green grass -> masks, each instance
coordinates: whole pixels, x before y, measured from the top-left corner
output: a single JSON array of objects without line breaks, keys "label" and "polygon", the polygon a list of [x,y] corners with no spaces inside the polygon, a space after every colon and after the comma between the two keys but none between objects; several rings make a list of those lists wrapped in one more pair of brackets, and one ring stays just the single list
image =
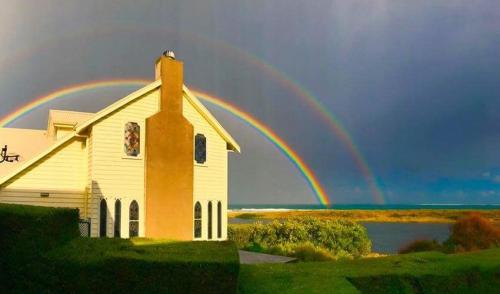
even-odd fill
[{"label": "green grass", "polygon": [[0,285],[0,289],[17,292],[50,292],[54,291],[87,293],[102,292],[133,292],[198,293],[235,293],[239,269],[239,259],[235,245],[231,242],[145,242],[141,239],[138,245],[129,240],[117,239],[98,239],[78,238],[66,244],[42,254],[40,258],[18,264],[10,269]]},{"label": "green grass", "polygon": [[462,254],[448,255],[436,252],[429,252],[369,259],[349,260],[343,260],[332,262],[318,262],[287,264],[242,265],[240,271],[239,293],[246,293],[384,293],[493,293],[500,288],[500,249],[491,249],[478,252]]}]

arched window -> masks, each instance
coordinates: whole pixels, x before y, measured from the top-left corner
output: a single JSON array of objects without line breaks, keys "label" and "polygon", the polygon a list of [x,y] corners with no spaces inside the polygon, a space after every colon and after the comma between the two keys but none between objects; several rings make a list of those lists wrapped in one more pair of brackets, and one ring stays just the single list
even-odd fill
[{"label": "arched window", "polygon": [[195,137],[195,160],[196,162],[201,164],[205,163],[206,159],[206,137],[202,134],[197,134]]},{"label": "arched window", "polygon": [[217,238],[222,238],[222,205],[220,201],[219,201],[217,205]]},{"label": "arched window", "polygon": [[137,237],[139,234],[139,208],[138,203],[134,200],[133,200],[130,205],[129,214],[129,237]]},{"label": "arched window", "polygon": [[194,232],[195,238],[201,238],[202,232],[202,208],[200,203],[198,202],[196,202],[194,210]]},{"label": "arched window", "polygon": [[208,239],[212,239],[212,203],[211,200],[208,204]]},{"label": "arched window", "polygon": [[102,237],[106,237],[107,233],[106,231],[107,227],[107,204],[105,199],[102,199],[100,203],[100,219],[99,226],[100,224],[99,236]]},{"label": "arched window", "polygon": [[114,230],[114,236],[120,238],[121,236],[121,202],[120,200],[116,200],[115,205],[115,211]]}]

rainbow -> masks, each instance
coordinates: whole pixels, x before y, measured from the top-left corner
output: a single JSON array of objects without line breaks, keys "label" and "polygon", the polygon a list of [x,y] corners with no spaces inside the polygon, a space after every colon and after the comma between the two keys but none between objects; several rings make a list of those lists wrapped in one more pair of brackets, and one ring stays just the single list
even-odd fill
[{"label": "rainbow", "polygon": [[239,108],[221,99],[200,90],[191,88],[191,92],[204,101],[208,102],[232,114],[256,130],[271,142],[277,149],[281,151],[300,172],[307,181],[310,187],[314,192],[319,202],[323,205],[329,207],[330,205],[330,201],[325,191],[312,171],[304,161],[289,145],[267,126]]},{"label": "rainbow", "polygon": [[[246,112],[220,98],[202,91],[191,89],[192,93],[204,101],[208,102],[228,112],[255,129],[265,138],[271,142],[299,171],[306,181],[317,199],[323,206],[330,207],[331,202],[327,194],[312,170],[298,154],[281,138],[267,126]],[[143,86],[151,82],[146,80],[138,79],[120,79],[118,80],[112,80],[98,81],[74,85],[60,89],[46,95],[44,95],[26,104],[6,115],[0,121],[0,127],[5,127],[12,123],[18,119],[27,115],[39,107],[45,104],[68,96],[86,91],[109,87],[124,86]]]},{"label": "rainbow", "polygon": [[106,35],[121,32],[154,33],[155,35],[168,33],[173,34],[179,37],[206,44],[226,54],[234,56],[266,73],[286,89],[298,97],[317,113],[319,118],[324,122],[346,147],[352,158],[365,179],[375,202],[382,204],[385,202],[384,195],[374,174],[353,139],[332,112],[325,107],[317,97],[286,74],[257,56],[222,40],[217,40],[192,32],[170,30],[164,27],[148,27],[126,26],[122,25],[116,27],[110,26],[98,30],[92,29],[77,32],[65,37],[60,37],[56,40],[48,40],[40,45],[21,52],[9,62],[0,62],[0,66],[7,66],[34,54],[40,50],[49,48],[55,44],[62,43],[62,41],[71,38],[88,38],[99,35]]},{"label": "rainbow", "polygon": [[385,203],[385,198],[376,178],[362,154],[352,138],[336,117],[312,93],[295,81],[285,73],[272,66],[255,55],[229,44],[219,40],[215,41],[198,35],[194,35],[195,40],[201,39],[217,48],[225,51],[224,54],[235,54],[248,63],[253,65],[273,78],[286,89],[297,96],[306,103],[309,107],[315,111],[318,115],[329,127],[347,148],[353,159],[366,181],[376,203],[381,204]]}]

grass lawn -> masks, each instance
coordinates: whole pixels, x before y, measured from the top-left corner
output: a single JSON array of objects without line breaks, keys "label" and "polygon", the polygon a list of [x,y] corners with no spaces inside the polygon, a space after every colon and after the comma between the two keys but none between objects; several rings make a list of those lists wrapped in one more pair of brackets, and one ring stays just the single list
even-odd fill
[{"label": "grass lawn", "polygon": [[288,264],[282,264],[242,265],[240,269],[239,292],[244,293],[388,293],[496,293],[500,287],[500,249],[491,249],[478,252],[461,254],[447,255],[435,252],[429,252],[369,259],[351,260],[343,260],[332,262],[319,262]]}]

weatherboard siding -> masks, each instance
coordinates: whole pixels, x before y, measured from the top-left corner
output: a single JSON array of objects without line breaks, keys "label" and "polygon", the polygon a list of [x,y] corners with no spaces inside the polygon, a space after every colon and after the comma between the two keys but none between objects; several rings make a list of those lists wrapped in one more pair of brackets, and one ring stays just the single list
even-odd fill
[{"label": "weatherboard siding", "polygon": [[201,240],[206,240],[208,237],[208,203],[212,200],[212,240],[217,240],[217,202],[221,200],[222,206],[222,240],[227,239],[227,204],[228,166],[228,159],[226,142],[210,124],[206,118],[184,97],[183,104],[183,114],[191,123],[194,127],[194,135],[199,133],[205,135],[207,142],[207,156],[205,164],[197,164],[193,158],[194,170],[194,198],[193,209],[196,202],[200,201],[202,208],[202,235]]},{"label": "weatherboard siding", "polygon": [[[113,237],[114,233],[115,200],[121,199],[121,237],[127,238],[129,234],[129,209],[131,201],[136,200],[139,205],[139,235],[144,236],[145,228],[144,224],[145,214],[144,188],[145,172],[144,166],[145,146],[145,120],[159,110],[160,92],[157,88],[99,120],[89,128],[87,137],[74,137],[52,152],[2,185],[0,192],[0,202],[45,206],[79,208],[81,218],[91,218],[91,236],[95,237],[99,236],[99,209],[101,198],[107,201],[107,237]],[[194,173],[194,205],[198,200],[202,205],[202,241],[208,238],[208,203],[212,200],[212,239],[217,241],[217,204],[220,200],[222,207],[222,239],[227,239],[227,205],[228,163],[226,142],[203,115],[190,103],[188,98],[183,97],[183,114],[193,125],[195,134],[203,134],[207,140],[207,158],[204,164],[196,163],[193,157]],[[136,158],[127,157],[124,152],[124,127],[127,122],[137,122],[140,126],[141,154]],[[41,197],[40,192],[49,192],[49,197]]]},{"label": "weatherboard siding", "polygon": [[[71,207],[80,209],[81,215],[84,210],[85,172],[86,166],[86,147],[85,140],[78,138],[74,138],[53,151],[48,155],[15,176],[2,185],[0,192],[0,202],[33,205],[60,207]],[[41,197],[40,192],[49,193],[49,197]]]},{"label": "weatherboard siding", "polygon": [[[129,237],[129,209],[131,201],[136,200],[139,206],[139,235],[144,237],[144,172],[145,132],[145,119],[158,111],[159,101],[159,90],[153,90],[98,121],[92,126],[91,135],[91,155],[89,161],[89,188],[91,192],[91,202],[89,206],[89,213],[92,224],[92,236],[99,236],[99,207],[101,199],[105,199],[108,207],[107,228],[107,236],[112,237],[114,233],[114,225],[115,203],[118,198],[121,202],[121,237]],[[124,151],[124,127],[127,122],[137,122],[140,126],[140,155],[136,158],[127,157]]]}]

